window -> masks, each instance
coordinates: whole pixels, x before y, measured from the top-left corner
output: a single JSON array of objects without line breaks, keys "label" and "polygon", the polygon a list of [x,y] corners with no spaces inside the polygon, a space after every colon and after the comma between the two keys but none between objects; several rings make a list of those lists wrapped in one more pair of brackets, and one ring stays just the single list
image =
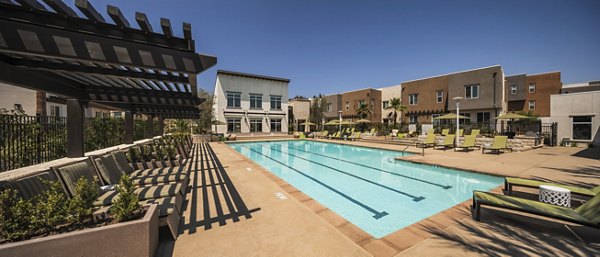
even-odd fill
[{"label": "window", "polygon": [[112,112],[112,116],[115,117],[119,118],[122,117],[121,112]]},{"label": "window", "polygon": [[572,119],[573,128],[572,131],[572,138],[575,140],[591,140],[592,138],[592,116],[573,116]]},{"label": "window", "polygon": [[389,105],[389,101],[385,101],[381,102],[383,103],[383,109],[387,109]]},{"label": "window", "polygon": [[262,108],[262,95],[260,94],[250,94],[250,108]]},{"label": "window", "polygon": [[60,106],[51,106],[50,109],[50,116],[56,117],[60,117]]},{"label": "window", "polygon": [[98,111],[95,112],[95,117],[102,117],[102,113]]},{"label": "window", "polygon": [[491,122],[490,121],[490,112],[477,112],[477,123]]},{"label": "window", "polygon": [[14,104],[14,110],[17,111],[23,111],[22,105],[20,104]]},{"label": "window", "polygon": [[327,103],[327,111],[329,112],[333,111],[333,107],[332,103]]},{"label": "window", "polygon": [[371,100],[371,109],[372,109],[376,108],[374,106],[374,100]]},{"label": "window", "polygon": [[281,132],[281,119],[271,119],[270,124],[271,132]]},{"label": "window", "polygon": [[270,96],[270,109],[275,110],[281,110],[281,100],[282,102],[281,96],[272,96],[274,95]]},{"label": "window", "polygon": [[357,109],[358,108],[359,108],[363,105],[365,105],[365,101],[363,100],[362,100],[358,101]]},{"label": "window", "polygon": [[530,83],[528,89],[529,89],[529,93],[535,93],[536,89],[536,84],[534,83]]},{"label": "window", "polygon": [[417,119],[419,117],[416,115],[410,115],[409,118],[409,123],[412,124],[413,124],[417,123]]},{"label": "window", "polygon": [[436,94],[436,101],[437,103],[441,103],[443,102],[443,98],[444,92],[442,91],[437,91]]},{"label": "window", "polygon": [[479,84],[475,84],[473,85],[469,85],[465,86],[465,98],[468,99],[479,98]]},{"label": "window", "polygon": [[418,104],[418,94],[409,94],[409,105],[414,105]]},{"label": "window", "polygon": [[241,132],[241,119],[239,118],[227,118],[227,132]]},{"label": "window", "polygon": [[349,102],[346,102],[345,109],[348,110],[349,110],[349,104],[350,106]]},{"label": "window", "polygon": [[511,85],[510,90],[511,94],[513,95],[517,94],[517,85],[515,84],[513,85]]},{"label": "window", "polygon": [[239,92],[228,92],[226,93],[227,99],[227,107],[240,107],[241,105],[241,93]]},{"label": "window", "polygon": [[528,106],[529,110],[535,110],[535,100],[532,100],[528,101]]},{"label": "window", "polygon": [[262,132],[262,119],[250,119],[250,132]]}]

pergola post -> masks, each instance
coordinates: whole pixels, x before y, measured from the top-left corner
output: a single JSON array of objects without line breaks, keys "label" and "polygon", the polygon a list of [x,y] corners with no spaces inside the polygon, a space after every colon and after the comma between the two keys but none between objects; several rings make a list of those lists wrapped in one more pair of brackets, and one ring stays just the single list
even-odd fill
[{"label": "pergola post", "polygon": [[83,157],[85,153],[84,146],[84,106],[81,100],[75,99],[67,99],[67,157],[72,158],[79,157]]},{"label": "pergola post", "polygon": [[134,122],[133,115],[132,111],[125,111],[124,128],[125,135],[124,138],[124,143],[127,144],[133,144],[134,140]]},{"label": "pergola post", "polygon": [[146,116],[148,117],[146,121],[146,138],[153,138],[154,136],[154,128],[153,121],[154,117],[155,116],[151,115]]},{"label": "pergola post", "polygon": [[158,134],[160,136],[162,136],[164,133],[164,118],[162,116],[158,116],[159,129]]}]

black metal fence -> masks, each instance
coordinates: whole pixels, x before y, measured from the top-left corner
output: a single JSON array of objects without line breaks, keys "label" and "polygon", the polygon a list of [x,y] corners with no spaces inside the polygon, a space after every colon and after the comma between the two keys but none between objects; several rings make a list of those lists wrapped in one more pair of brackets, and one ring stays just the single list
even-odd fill
[{"label": "black metal fence", "polygon": [[53,160],[66,156],[66,118],[58,117],[35,116],[13,115],[4,115],[0,114],[0,171],[4,171]]},{"label": "black metal fence", "polygon": [[[510,137],[521,135],[533,137],[537,137],[540,141],[543,140],[544,144],[551,146],[557,146],[557,123],[544,123],[540,121],[499,121],[497,122],[473,123],[468,122],[460,124],[460,128],[464,129],[465,133],[469,133],[473,129],[480,129],[480,133],[486,135],[507,135]],[[445,123],[436,124],[434,127],[439,134],[444,129],[449,129],[452,134],[456,129],[456,122],[443,122]]]}]

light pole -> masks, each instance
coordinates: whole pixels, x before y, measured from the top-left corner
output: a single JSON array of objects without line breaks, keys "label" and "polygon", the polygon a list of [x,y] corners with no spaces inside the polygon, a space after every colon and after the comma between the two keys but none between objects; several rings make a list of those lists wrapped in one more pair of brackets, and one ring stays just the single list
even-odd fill
[{"label": "light pole", "polygon": [[340,111],[342,110],[338,111],[339,115],[339,124],[340,122],[339,127],[339,128],[340,134],[342,129],[341,130],[342,123],[341,125],[342,121],[342,111]]},{"label": "light pole", "polygon": [[455,146],[458,146],[459,140],[459,123],[460,113],[459,115],[460,101],[464,98],[459,96],[458,96],[453,98],[456,102],[456,121],[455,142]]}]

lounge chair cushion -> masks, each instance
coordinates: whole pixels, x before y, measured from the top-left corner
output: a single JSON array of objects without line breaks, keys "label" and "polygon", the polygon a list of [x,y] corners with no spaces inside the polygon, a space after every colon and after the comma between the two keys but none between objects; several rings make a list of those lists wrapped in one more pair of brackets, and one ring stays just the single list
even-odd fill
[{"label": "lounge chair cushion", "polygon": [[594,196],[600,193],[600,185],[593,188],[585,188],[581,187],[564,185],[562,184],[550,183],[538,180],[526,179],[510,177],[504,178],[508,184],[515,186],[520,186],[533,188],[537,188],[541,185],[548,185],[555,186],[567,189],[573,193],[590,196]]},{"label": "lounge chair cushion", "polygon": [[569,208],[549,204],[531,200],[509,196],[502,195],[478,191],[474,191],[474,199],[477,203],[494,206],[523,211],[544,216],[551,217],[574,222],[581,224],[585,224],[594,226],[596,225],[583,215]]},{"label": "lounge chair cushion", "polygon": [[121,178],[124,174],[112,154],[107,154],[94,159],[97,168],[103,180],[108,184],[118,184]]},{"label": "lounge chair cushion", "polygon": [[132,178],[132,183],[136,185],[162,184],[167,183],[178,182],[183,181],[187,178],[187,174],[177,174],[175,175],[156,175],[140,176],[133,179]]},{"label": "lounge chair cushion", "polygon": [[186,173],[184,168],[182,167],[184,166],[176,166],[174,167],[169,167],[157,168],[151,169],[137,170],[133,172],[129,175],[131,178],[139,178],[149,176],[170,175],[175,175],[179,174]]},{"label": "lounge chair cushion", "polygon": [[[92,164],[90,159],[86,159],[68,165],[56,168],[57,173],[61,178],[64,183],[66,189],[71,196],[75,195],[75,186],[78,180],[82,177],[86,178],[90,181],[94,181],[98,176]],[[97,180],[98,186],[99,187],[101,186],[100,182],[101,181]]]},{"label": "lounge chair cushion", "polygon": [[163,198],[152,199],[140,201],[140,203],[143,207],[145,205],[156,204],[158,205],[159,217],[162,217],[167,216],[173,214],[177,214],[176,205],[176,197],[161,197]]},{"label": "lounge chair cushion", "polygon": [[[139,200],[146,200],[159,198],[163,197],[167,197],[176,196],[181,190],[182,184],[172,183],[170,184],[166,184],[140,187],[135,189],[135,193],[138,197]],[[118,198],[118,190],[111,190],[101,195],[94,203],[95,206],[101,206],[110,205],[115,202]]]},{"label": "lounge chair cushion", "polygon": [[20,196],[24,199],[30,199],[36,196],[41,194],[50,188],[44,181],[58,181],[56,174],[49,170],[34,175],[8,182],[6,185],[3,185],[3,188],[10,188],[16,190]]},{"label": "lounge chair cushion", "polygon": [[575,211],[585,217],[590,221],[597,227],[600,227],[600,194],[598,194],[592,198],[582,205],[575,209]]},{"label": "lounge chair cushion", "polygon": [[124,174],[129,174],[133,172],[134,170],[131,165],[130,165],[128,160],[124,151],[115,151],[117,152],[113,152],[112,154],[117,162],[122,172],[126,173]]}]

